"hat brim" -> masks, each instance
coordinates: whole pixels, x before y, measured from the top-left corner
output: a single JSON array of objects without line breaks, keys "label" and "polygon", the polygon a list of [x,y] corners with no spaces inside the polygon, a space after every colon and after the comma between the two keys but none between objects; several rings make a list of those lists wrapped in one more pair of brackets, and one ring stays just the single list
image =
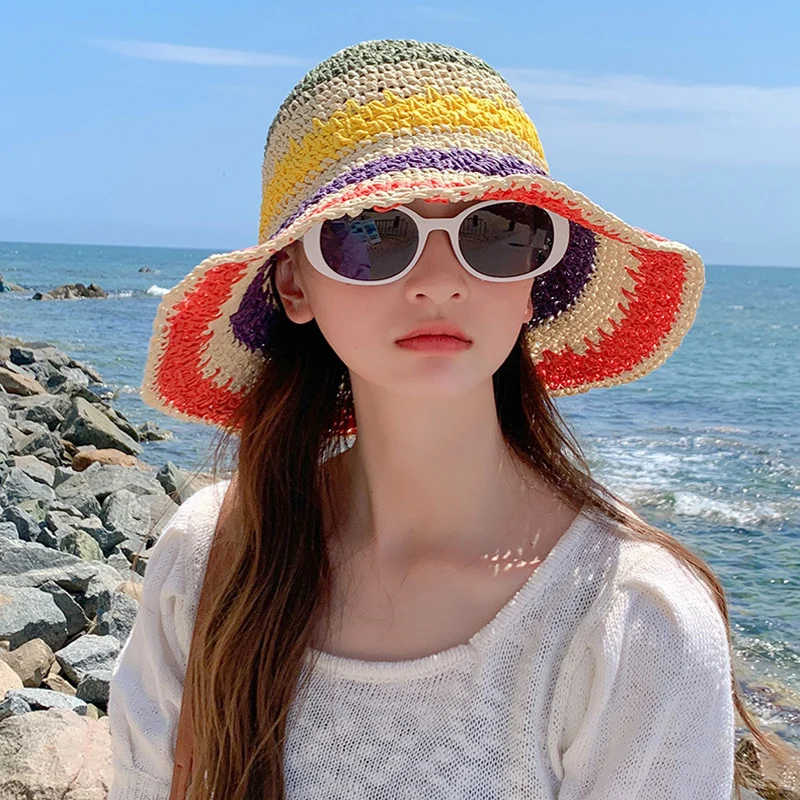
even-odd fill
[{"label": "hat brim", "polygon": [[692,249],[625,223],[570,187],[544,175],[472,176],[463,173],[439,174],[422,181],[391,173],[347,187],[315,204],[262,244],[206,258],[162,298],[154,322],[141,393],[144,402],[175,418],[225,427],[264,365],[270,317],[278,312],[276,298],[269,296],[265,280],[274,255],[322,219],[353,215],[366,208],[403,204],[419,198],[455,202],[477,199],[504,199],[540,205],[570,220],[571,246],[558,266],[535,279],[532,294],[535,315],[526,337],[539,374],[552,397],[632,382],[657,368],[676,349],[694,321],[704,285],[704,268],[700,256]]}]

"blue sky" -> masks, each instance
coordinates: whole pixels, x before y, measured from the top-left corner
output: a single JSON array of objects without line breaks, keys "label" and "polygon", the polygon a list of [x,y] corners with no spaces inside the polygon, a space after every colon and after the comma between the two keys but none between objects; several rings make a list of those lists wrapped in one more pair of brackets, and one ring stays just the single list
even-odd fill
[{"label": "blue sky", "polygon": [[260,197],[260,168],[267,129],[282,99],[309,68],[339,49],[370,38],[411,38],[445,43],[475,53],[506,75],[539,130],[552,174],[628,222],[696,247],[708,263],[800,266],[800,86],[800,2],[719,1],[530,3],[449,2],[435,5],[377,2],[156,2],[0,3],[0,240],[181,246],[223,251],[255,244]]}]

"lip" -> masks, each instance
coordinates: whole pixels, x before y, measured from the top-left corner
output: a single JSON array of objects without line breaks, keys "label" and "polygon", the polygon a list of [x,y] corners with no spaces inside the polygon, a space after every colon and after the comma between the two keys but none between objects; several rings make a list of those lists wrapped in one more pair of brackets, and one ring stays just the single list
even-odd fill
[{"label": "lip", "polygon": [[464,342],[471,343],[471,339],[457,326],[451,323],[445,322],[432,322],[413,330],[395,341],[400,342],[419,337],[450,337],[460,340]]}]

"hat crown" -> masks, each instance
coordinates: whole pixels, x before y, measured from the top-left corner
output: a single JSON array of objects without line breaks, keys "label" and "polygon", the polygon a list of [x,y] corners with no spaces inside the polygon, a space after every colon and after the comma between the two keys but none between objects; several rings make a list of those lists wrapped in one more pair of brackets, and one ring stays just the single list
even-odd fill
[{"label": "hat crown", "polygon": [[259,241],[263,243],[320,200],[321,193],[335,194],[366,180],[390,181],[392,173],[445,169],[465,173],[485,173],[487,165],[502,159],[513,159],[516,171],[549,174],[544,152],[535,127],[516,94],[499,72],[481,59],[465,51],[442,44],[405,39],[388,39],[363,42],[343,49],[316,65],[296,84],[281,105],[270,126],[264,153]]}]

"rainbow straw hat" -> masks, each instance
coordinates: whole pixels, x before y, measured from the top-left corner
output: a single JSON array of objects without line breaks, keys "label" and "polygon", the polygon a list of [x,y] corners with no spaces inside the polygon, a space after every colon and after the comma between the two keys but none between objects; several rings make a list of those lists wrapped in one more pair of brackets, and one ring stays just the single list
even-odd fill
[{"label": "rainbow straw hat", "polygon": [[569,247],[559,264],[535,278],[532,290],[534,314],[525,335],[540,376],[553,397],[634,381],[659,367],[676,348],[694,321],[704,283],[704,267],[698,254],[688,247],[627,224],[551,176],[536,128],[503,76],[481,59],[453,47],[410,40],[367,41],[341,50],[311,69],[283,102],[268,131],[262,172],[263,186],[258,245],[206,258],[162,299],[154,324],[142,390],[143,401],[176,418],[225,426],[269,357],[269,331],[283,309],[266,280],[274,261],[272,256],[320,221],[427,198],[448,202],[497,199],[537,204],[569,220]]}]

